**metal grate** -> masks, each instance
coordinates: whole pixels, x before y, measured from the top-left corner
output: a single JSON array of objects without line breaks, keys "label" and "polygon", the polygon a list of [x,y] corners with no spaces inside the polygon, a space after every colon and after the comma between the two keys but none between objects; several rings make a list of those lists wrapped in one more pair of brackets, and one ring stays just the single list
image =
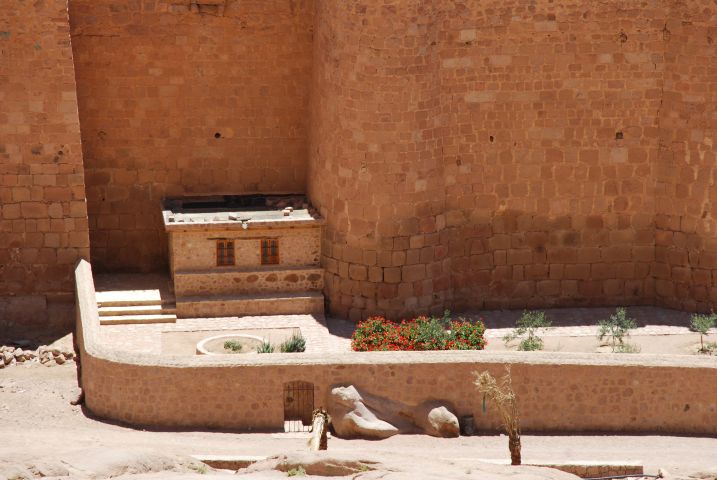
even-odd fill
[{"label": "metal grate", "polygon": [[286,432],[307,432],[311,430],[312,416],[314,408],[314,384],[307,382],[297,381],[284,384],[284,426]]}]

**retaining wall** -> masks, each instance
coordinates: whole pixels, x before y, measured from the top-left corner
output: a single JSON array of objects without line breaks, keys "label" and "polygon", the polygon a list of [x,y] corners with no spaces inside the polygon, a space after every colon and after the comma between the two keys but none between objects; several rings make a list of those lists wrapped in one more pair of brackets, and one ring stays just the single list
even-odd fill
[{"label": "retaining wall", "polygon": [[300,380],[315,384],[315,405],[326,405],[330,388],[335,385],[352,384],[371,393],[414,404],[435,398],[451,403],[459,415],[474,414],[479,430],[496,430],[498,425],[494,408],[482,413],[482,398],[472,385],[473,372],[486,369],[500,375],[505,364],[511,366],[515,390],[519,399],[521,423],[525,431],[547,431],[566,432],[601,431],[717,434],[717,358],[641,355],[634,356],[542,353],[444,352],[402,352],[352,353],[331,355],[275,354],[246,359],[230,356],[171,357],[133,354],[116,350],[98,342],[99,324],[90,264],[82,260],[75,271],[77,283],[77,329],[82,355],[82,381],[88,409],[100,417],[138,425],[164,427],[219,428],[245,430],[279,430],[283,428],[283,387],[285,383]]}]

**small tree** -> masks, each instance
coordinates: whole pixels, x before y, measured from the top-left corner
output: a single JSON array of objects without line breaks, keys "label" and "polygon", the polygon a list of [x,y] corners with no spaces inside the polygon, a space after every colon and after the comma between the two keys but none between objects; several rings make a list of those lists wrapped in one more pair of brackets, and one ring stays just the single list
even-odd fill
[{"label": "small tree", "polygon": [[526,309],[516,323],[516,328],[510,333],[504,336],[503,339],[506,345],[517,338],[526,335],[526,337],[519,342],[518,350],[527,351],[542,350],[544,344],[542,339],[538,334],[539,329],[550,328],[551,322],[547,319],[544,311],[527,311]]},{"label": "small tree", "polygon": [[474,383],[479,391],[497,407],[501,420],[504,429],[509,438],[509,448],[512,465],[521,465],[521,448],[520,429],[518,411],[516,397],[512,387],[512,380],[510,368],[506,365],[506,373],[500,381],[500,382],[487,371],[480,372],[475,372],[476,378]]},{"label": "small tree", "polygon": [[711,328],[714,328],[717,323],[717,315],[713,313],[708,314],[693,314],[691,318],[691,329],[700,334],[700,346],[699,353],[709,353],[710,350],[705,347],[703,337],[708,335]]},{"label": "small tree", "polygon": [[625,351],[626,352],[636,351],[636,347],[625,348],[624,337],[629,336],[629,331],[637,326],[635,320],[629,317],[625,308],[620,307],[606,320],[600,320],[598,323],[598,337],[601,342],[607,337],[613,353]]}]

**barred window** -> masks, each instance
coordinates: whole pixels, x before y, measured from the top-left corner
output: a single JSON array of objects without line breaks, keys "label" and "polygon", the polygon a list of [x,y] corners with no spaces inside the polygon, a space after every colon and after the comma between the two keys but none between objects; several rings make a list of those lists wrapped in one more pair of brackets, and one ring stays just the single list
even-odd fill
[{"label": "barred window", "polygon": [[278,239],[261,239],[261,265],[272,265],[279,264],[279,244]]},{"label": "barred window", "polygon": [[234,240],[216,240],[216,262],[217,266],[231,266],[235,265],[235,257]]}]

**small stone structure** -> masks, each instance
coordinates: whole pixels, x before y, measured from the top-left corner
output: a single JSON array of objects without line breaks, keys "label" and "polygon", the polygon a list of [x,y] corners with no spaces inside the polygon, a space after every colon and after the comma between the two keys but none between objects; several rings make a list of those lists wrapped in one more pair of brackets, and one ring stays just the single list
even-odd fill
[{"label": "small stone structure", "polygon": [[169,235],[170,268],[174,283],[178,317],[220,317],[225,316],[324,313],[323,270],[320,265],[322,219],[311,209],[306,197],[300,195],[284,196],[252,196],[191,197],[165,200],[163,211],[164,226]]}]

